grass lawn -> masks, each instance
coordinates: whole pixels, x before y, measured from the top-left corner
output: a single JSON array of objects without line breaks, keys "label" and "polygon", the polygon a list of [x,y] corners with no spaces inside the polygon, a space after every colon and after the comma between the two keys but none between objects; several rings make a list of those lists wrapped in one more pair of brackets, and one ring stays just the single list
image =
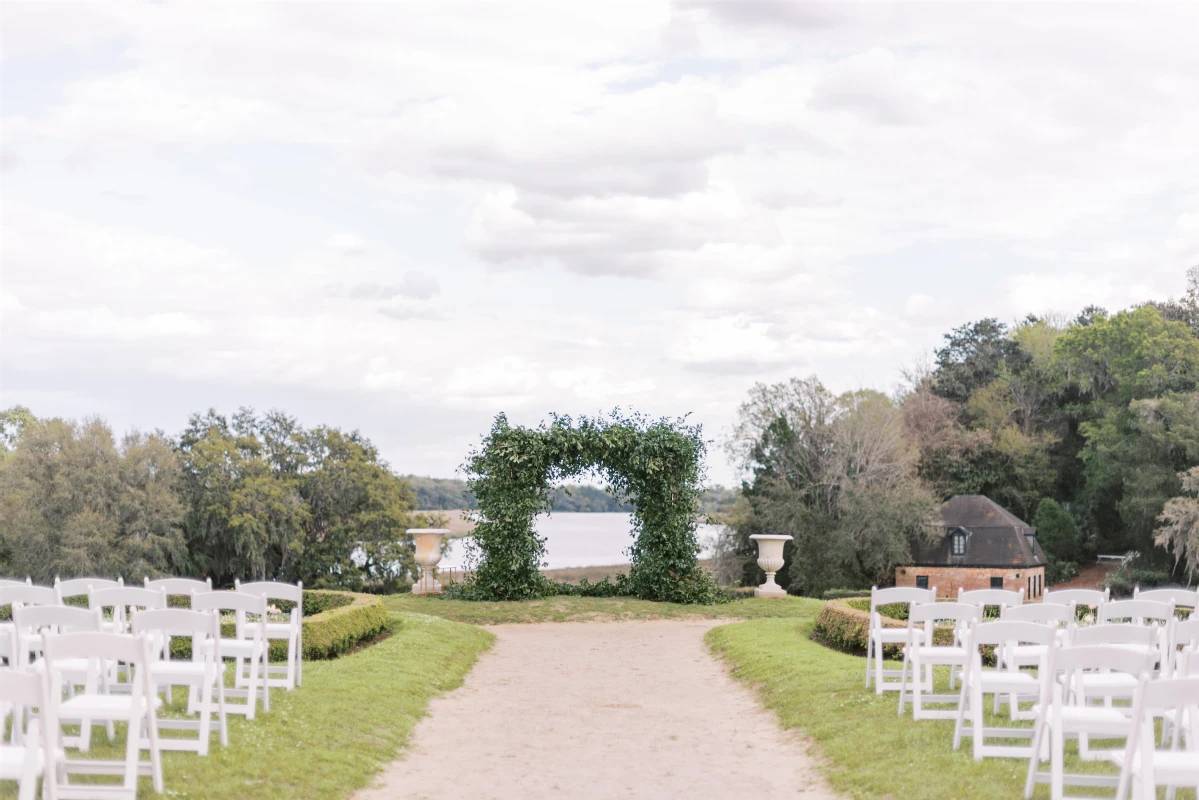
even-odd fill
[{"label": "grass lawn", "polygon": [[449,600],[433,597],[400,594],[386,597],[385,602],[392,611],[424,613],[474,625],[579,621],[672,619],[691,618],[746,619],[774,618],[813,619],[823,606],[823,601],[805,598],[763,599],[748,598],[718,605],[686,605],[654,602],[627,598],[554,597],[541,600],[514,602],[473,602]]},{"label": "grass lawn", "polygon": [[[785,728],[800,730],[815,742],[833,787],[851,798],[909,797],[924,800],[950,800],[958,797],[973,800],[1011,800],[1022,797],[1027,760],[989,758],[975,763],[970,752],[970,741],[964,738],[961,752],[952,749],[954,723],[950,720],[912,721],[909,710],[905,717],[897,717],[897,693],[889,692],[880,697],[864,688],[865,659],[837,652],[809,640],[812,622],[783,619],[763,619],[715,628],[706,635],[710,647],[731,664],[735,676],[754,687],[762,704],[776,712]],[[1116,772],[1108,765],[1089,763],[1081,768],[1074,758],[1068,758],[1067,771]],[[1048,798],[1048,785],[1038,785],[1035,798]],[[1073,788],[1075,794],[1088,791],[1103,795],[1104,790]],[[1178,799],[1195,797],[1193,792],[1179,791]]]},{"label": "grass lawn", "polygon": [[[214,734],[211,754],[203,758],[191,753],[163,753],[166,796],[185,798],[290,798],[345,798],[351,790],[365,785],[380,767],[394,759],[433,695],[458,687],[480,653],[492,644],[494,637],[484,630],[427,615],[399,614],[400,627],[393,636],[369,648],[337,660],[305,662],[303,687],[293,692],[271,690],[272,710],[250,722],[239,716],[229,715],[229,747],[220,747]],[[123,758],[123,733],[118,725],[118,742],[108,745],[100,728],[93,733],[93,755],[98,758]],[[0,783],[0,797],[16,797],[15,784]],[[154,797],[149,778],[142,778],[140,795]],[[185,691],[179,688],[177,698],[185,704]]]}]

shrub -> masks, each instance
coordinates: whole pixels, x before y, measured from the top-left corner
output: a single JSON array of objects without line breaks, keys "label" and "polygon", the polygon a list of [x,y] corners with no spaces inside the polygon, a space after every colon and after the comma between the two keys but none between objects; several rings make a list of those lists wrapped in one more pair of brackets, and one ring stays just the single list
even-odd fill
[{"label": "shrub", "polygon": [[870,590],[839,588],[827,590],[823,592],[822,599],[829,600],[838,599],[870,597],[871,593]]},{"label": "shrub", "polygon": [[[812,639],[833,649],[856,655],[865,655],[868,643],[869,627],[869,599],[850,599],[846,600],[833,600],[826,603],[817,617],[813,628]],[[878,608],[884,628],[905,628],[907,623],[890,615],[902,608],[906,619],[906,606],[902,604],[886,604]],[[933,640],[936,645],[953,644],[953,626],[938,626],[934,629]],[[887,645],[884,649],[884,657],[894,659],[902,658],[902,654],[898,645]],[[992,660],[984,647],[984,662]]]}]

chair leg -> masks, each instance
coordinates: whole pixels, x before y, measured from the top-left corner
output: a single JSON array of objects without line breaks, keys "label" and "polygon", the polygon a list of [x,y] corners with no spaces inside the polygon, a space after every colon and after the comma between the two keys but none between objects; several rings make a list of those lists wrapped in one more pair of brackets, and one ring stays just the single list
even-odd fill
[{"label": "chair leg", "polygon": [[[125,760],[125,768],[123,785],[126,790],[136,793],[139,768],[141,729],[145,715],[133,715],[128,724]],[[152,704],[153,696],[146,698],[146,702]]]},{"label": "chair leg", "polygon": [[152,781],[155,792],[161,794],[164,790],[164,782],[161,758],[161,752],[158,734],[157,718],[152,706],[147,712],[148,740],[149,738]]},{"label": "chair leg", "polygon": [[973,757],[975,761],[981,761],[983,757],[983,746],[984,742],[983,731],[984,720],[983,709],[983,696],[980,685],[976,683],[970,694],[972,715],[972,735]]},{"label": "chair leg", "polygon": [[961,741],[963,734],[965,713],[968,701],[967,684],[964,680],[959,697],[959,706],[955,724],[953,747],[955,751],[960,749]]},{"label": "chair leg", "polygon": [[871,659],[873,651],[874,641],[873,635],[869,635],[866,657],[865,674],[865,687],[868,691],[870,687],[872,674],[871,671]]},{"label": "chair leg", "polygon": [[1035,787],[1036,774],[1040,765],[1041,757],[1041,744],[1045,733],[1044,711],[1038,714],[1034,726],[1031,747],[1031,752],[1024,790],[1024,799],[1031,800]]},{"label": "chair leg", "polygon": [[[913,719],[917,720],[922,718],[922,681],[918,680],[914,682],[912,699],[913,713]],[[921,668],[917,660],[916,663],[916,673],[920,674]]]},{"label": "chair leg", "polygon": [[[250,674],[250,678],[246,692],[246,701],[248,709],[246,715],[246,720],[254,720],[256,711],[258,683],[257,678],[258,654],[254,653],[249,660],[248,667]],[[235,662],[235,670],[239,675],[241,671],[241,660],[239,657]]]},{"label": "chair leg", "polygon": [[903,715],[905,707],[905,701],[908,683],[907,679],[909,671],[909,656],[908,649],[905,647],[901,675],[901,680],[899,693],[898,712],[899,717]]},{"label": "chair leg", "polygon": [[211,729],[212,701],[212,687],[213,683],[210,677],[206,675],[204,684],[200,691],[200,710],[198,755],[203,756],[208,755]]}]

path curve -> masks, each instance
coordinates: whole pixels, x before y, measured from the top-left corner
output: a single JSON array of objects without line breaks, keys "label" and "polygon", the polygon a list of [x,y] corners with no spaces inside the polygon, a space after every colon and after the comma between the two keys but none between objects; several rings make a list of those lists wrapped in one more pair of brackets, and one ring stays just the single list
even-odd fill
[{"label": "path curve", "polygon": [[463,797],[498,800],[540,798],[662,798],[797,797],[835,800],[799,738],[782,731],[773,715],[759,707],[748,690],[731,678],[702,642],[705,632],[726,620],[673,620],[505,625],[488,627],[498,637],[495,646],[482,656],[460,689],[431,701],[430,714],[415,727],[413,745],[404,758],[388,766],[371,787],[356,793],[358,800],[428,799]]}]

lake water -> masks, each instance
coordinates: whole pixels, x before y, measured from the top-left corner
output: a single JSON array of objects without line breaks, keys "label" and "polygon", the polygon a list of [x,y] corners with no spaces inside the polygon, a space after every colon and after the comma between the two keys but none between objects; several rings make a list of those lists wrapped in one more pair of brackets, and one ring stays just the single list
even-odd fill
[{"label": "lake water", "polygon": [[[633,541],[631,533],[631,515],[623,513],[580,513],[560,512],[538,517],[534,529],[546,538],[546,560],[548,569],[612,565],[630,563],[626,551]],[[704,548],[700,558],[708,557],[712,542],[719,530],[718,526],[702,524],[697,529],[697,537]],[[463,540],[453,540],[448,554],[443,558],[442,567],[461,567],[463,563]]]}]

